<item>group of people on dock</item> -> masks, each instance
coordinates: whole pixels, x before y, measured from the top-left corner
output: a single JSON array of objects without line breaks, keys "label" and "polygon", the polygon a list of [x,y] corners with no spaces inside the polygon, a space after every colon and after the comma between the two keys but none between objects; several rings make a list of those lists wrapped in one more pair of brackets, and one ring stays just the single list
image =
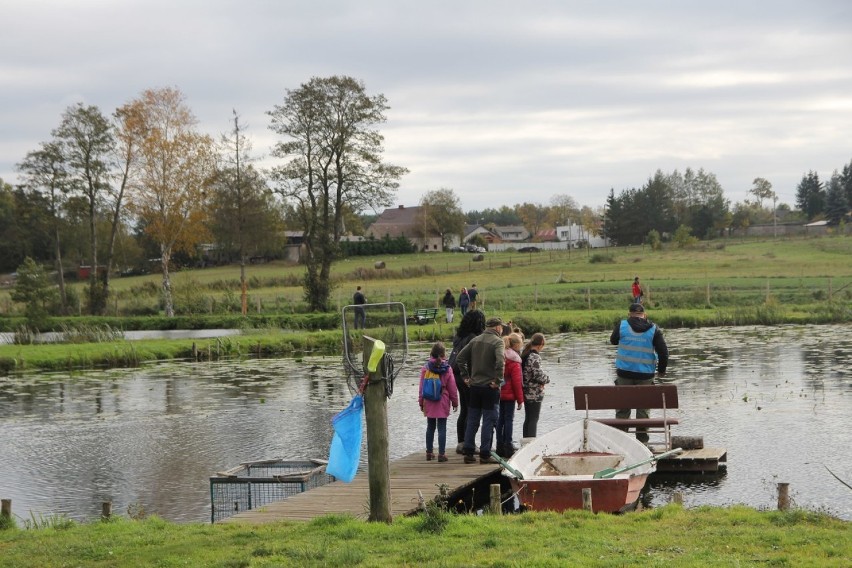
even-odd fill
[{"label": "group of people on dock", "polygon": [[[525,345],[522,330],[498,317],[486,318],[482,310],[470,310],[465,313],[453,339],[453,348],[448,358],[442,341],[433,345],[429,360],[421,370],[421,381],[418,402],[427,420],[426,443],[426,460],[435,459],[435,432],[438,436],[437,461],[447,461],[446,425],[451,409],[458,412],[456,453],[463,454],[465,463],[496,463],[491,454],[492,445],[496,446],[496,454],[509,458],[513,452],[513,427],[515,410],[525,409],[524,437],[535,437],[545,385],[550,382],[547,373],[542,369],[540,353],[546,342],[542,333],[535,333]],[[442,397],[433,401],[423,395],[427,373],[436,373],[440,370]],[[476,434],[481,431],[480,445],[476,447]]]},{"label": "group of people on dock", "polygon": [[[490,453],[493,445],[498,456],[508,459],[515,452],[513,426],[515,411],[524,410],[523,438],[537,437],[537,428],[545,387],[551,381],[542,367],[541,351],[545,345],[545,335],[536,332],[526,343],[521,329],[497,317],[486,318],[481,310],[470,310],[465,313],[453,338],[453,346],[450,355],[441,341],[433,345],[429,359],[421,370],[418,403],[427,420],[426,441],[426,460],[448,461],[446,432],[448,419],[452,411],[458,411],[456,453],[464,455],[464,463],[497,463]],[[618,322],[610,336],[610,343],[617,346],[615,363],[617,385],[652,384],[657,374],[664,377],[668,363],[668,349],[661,330],[648,319],[643,305],[635,300],[628,309],[628,317]],[[424,396],[424,387],[427,376],[440,377],[441,396],[434,400]],[[637,428],[636,438],[648,444],[648,434],[643,428]],[[632,409],[616,410],[616,418],[630,418]],[[636,418],[649,418],[650,409],[636,409]],[[476,436],[480,431],[480,445],[476,447]],[[435,454],[435,433],[439,437]]]}]

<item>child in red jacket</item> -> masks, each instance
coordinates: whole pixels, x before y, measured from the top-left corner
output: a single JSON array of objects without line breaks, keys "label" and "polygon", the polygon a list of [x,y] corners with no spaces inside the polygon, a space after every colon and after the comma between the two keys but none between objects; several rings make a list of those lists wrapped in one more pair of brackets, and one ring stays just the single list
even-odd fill
[{"label": "child in red jacket", "polygon": [[520,352],[523,341],[518,333],[512,333],[504,338],[505,349],[504,383],[501,389],[499,415],[497,425],[496,451],[499,456],[509,458],[514,453],[513,438],[513,423],[516,403],[517,411],[521,409],[524,402]]}]

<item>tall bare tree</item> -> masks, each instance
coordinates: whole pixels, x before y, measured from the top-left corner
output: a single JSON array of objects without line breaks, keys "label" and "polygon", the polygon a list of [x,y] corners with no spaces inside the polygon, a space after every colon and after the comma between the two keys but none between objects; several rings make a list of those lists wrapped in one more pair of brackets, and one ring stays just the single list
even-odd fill
[{"label": "tall bare tree", "polygon": [[240,116],[234,108],[233,113],[233,127],[228,134],[222,135],[221,140],[222,151],[221,158],[222,165],[219,169],[217,180],[232,196],[236,211],[235,225],[239,252],[241,296],[241,309],[242,315],[247,315],[247,294],[245,233],[247,221],[246,214],[246,201],[248,197],[248,185],[257,180],[257,171],[251,170],[255,179],[250,179],[246,171],[253,160],[251,156],[251,143],[245,134],[245,126],[240,123]]},{"label": "tall bare tree", "polygon": [[106,298],[103,286],[99,279],[98,242],[96,226],[100,205],[110,185],[110,168],[109,164],[115,145],[111,123],[96,106],[87,106],[80,103],[70,107],[64,112],[59,127],[53,131],[54,139],[62,151],[68,170],[68,180],[71,188],[86,197],[89,231],[89,249],[91,268],[89,279],[89,308],[92,314],[102,314],[106,304]]},{"label": "tall bare tree", "polygon": [[311,310],[328,310],[332,286],[329,269],[337,254],[345,207],[358,211],[389,205],[399,179],[408,170],[382,161],[383,137],[376,127],[386,121],[384,113],[388,108],[384,95],[369,96],[362,82],[347,76],[333,76],[325,78],[314,78],[294,90],[288,90],[283,104],[277,105],[268,113],[272,120],[270,128],[285,139],[274,146],[273,155],[286,161],[273,169],[272,175],[277,185],[276,189],[297,211],[303,227],[306,252],[305,296]]},{"label": "tall bare tree", "polygon": [[60,233],[61,217],[61,207],[68,189],[66,165],[60,146],[55,142],[41,143],[40,149],[29,152],[21,163],[16,166],[24,174],[24,183],[34,191],[44,192],[47,196],[49,202],[52,227],[55,263],[58,276],[61,309],[63,314],[68,310],[62,259],[62,249]]},{"label": "tall bare tree", "polygon": [[179,90],[172,88],[144,91],[138,99],[131,102],[139,116],[139,122],[132,130],[138,138],[137,171],[134,175],[129,194],[132,209],[143,221],[146,233],[159,245],[162,274],[162,289],[165,315],[174,316],[174,309],[169,270],[169,265],[173,252],[180,250],[192,251],[195,245],[203,241],[208,233],[204,223],[206,212],[205,207],[206,189],[215,170],[215,151],[213,138],[195,131],[196,120]]}]

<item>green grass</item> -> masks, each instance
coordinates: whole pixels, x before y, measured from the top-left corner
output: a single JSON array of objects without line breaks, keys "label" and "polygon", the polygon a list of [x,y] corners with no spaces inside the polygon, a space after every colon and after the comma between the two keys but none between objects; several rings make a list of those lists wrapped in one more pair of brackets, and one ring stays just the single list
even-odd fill
[{"label": "green grass", "polygon": [[392,524],[369,523],[342,516],[326,516],[310,522],[285,522],[256,526],[232,525],[172,524],[156,518],[137,521],[122,519],[54,529],[27,530],[9,529],[0,531],[0,566],[155,567],[187,566],[198,567],[349,566],[653,566],[847,566],[852,553],[849,523],[810,511],[760,512],[746,507],[685,509],[672,505],[657,509],[617,516],[576,511],[499,516],[454,515],[436,531],[423,531],[421,518],[397,518]]}]

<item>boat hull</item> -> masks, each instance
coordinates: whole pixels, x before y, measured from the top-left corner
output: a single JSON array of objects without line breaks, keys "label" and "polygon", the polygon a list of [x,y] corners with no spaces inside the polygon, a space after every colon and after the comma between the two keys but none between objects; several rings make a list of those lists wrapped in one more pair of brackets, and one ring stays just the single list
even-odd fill
[{"label": "boat hull", "polygon": [[[514,492],[527,509],[559,511],[584,508],[583,489],[591,489],[591,511],[616,513],[632,509],[636,504],[649,474],[654,471],[654,465],[646,462],[653,456],[650,450],[632,436],[614,428],[590,420],[583,420],[563,426],[531,441],[519,450],[508,462],[509,467],[502,473],[510,478]],[[611,470],[613,475],[604,478],[594,478],[595,472]]]},{"label": "boat hull", "polygon": [[613,513],[631,510],[635,507],[647,479],[647,473],[619,479],[592,479],[570,480],[559,479],[539,480],[526,480],[510,479],[513,490],[524,507],[531,510],[547,510],[560,512],[569,509],[583,509],[583,489],[591,489],[592,511]]}]

